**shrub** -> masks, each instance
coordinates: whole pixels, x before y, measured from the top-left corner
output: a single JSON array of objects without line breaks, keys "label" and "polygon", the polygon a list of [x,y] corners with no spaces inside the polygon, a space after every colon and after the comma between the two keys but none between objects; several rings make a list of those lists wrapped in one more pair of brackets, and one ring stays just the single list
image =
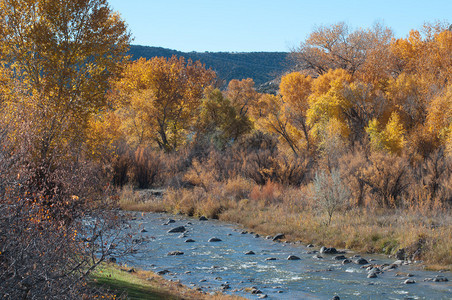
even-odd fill
[{"label": "shrub", "polygon": [[311,192],[314,200],[320,209],[324,210],[327,214],[328,218],[327,225],[331,224],[332,217],[335,211],[343,206],[350,197],[350,193],[346,186],[343,184],[339,170],[334,169],[329,173],[322,170],[316,172],[315,177],[312,183],[312,188]]}]

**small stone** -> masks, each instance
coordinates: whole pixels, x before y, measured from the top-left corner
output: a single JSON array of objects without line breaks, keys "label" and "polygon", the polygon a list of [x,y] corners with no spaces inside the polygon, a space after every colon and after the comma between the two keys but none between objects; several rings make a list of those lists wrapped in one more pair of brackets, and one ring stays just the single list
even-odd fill
[{"label": "small stone", "polygon": [[352,262],[350,259],[344,259],[342,262],[343,265],[348,264]]},{"label": "small stone", "polygon": [[377,274],[374,272],[370,272],[367,277],[368,278],[377,278]]},{"label": "small stone", "polygon": [[180,227],[176,227],[169,230],[168,233],[181,233],[186,231],[186,228],[183,226],[178,226]]},{"label": "small stone", "polygon": [[266,294],[262,294],[257,297],[260,299],[264,299],[268,297]]},{"label": "small stone", "polygon": [[182,255],[185,253],[181,251],[173,251],[171,252],[170,252],[166,255],[171,256],[177,256]]},{"label": "small stone", "polygon": [[149,232],[147,230],[143,228],[140,232],[143,233]]},{"label": "small stone", "polygon": [[159,275],[164,275],[170,273],[170,271],[165,269],[165,270],[159,271],[155,274]]},{"label": "small stone", "polygon": [[325,254],[336,254],[337,252],[337,250],[336,249],[332,247],[333,248],[328,248],[323,246],[322,248],[321,246],[320,253]]},{"label": "small stone", "polygon": [[187,243],[191,243],[196,241],[192,239],[188,239],[184,241]]},{"label": "small stone", "polygon": [[249,232],[247,231],[241,231],[241,234],[247,234]]},{"label": "small stone", "polygon": [[249,251],[244,254],[246,255],[254,255],[256,254],[252,251]]},{"label": "small stone", "polygon": [[132,273],[136,273],[136,270],[134,268],[130,268],[132,269],[127,270],[127,272]]},{"label": "small stone", "polygon": [[354,261],[356,264],[363,265],[368,264],[368,261],[366,259],[362,258],[359,258]]},{"label": "small stone", "polygon": [[205,216],[201,216],[199,219],[199,221],[207,221],[208,220]]},{"label": "small stone", "polygon": [[266,236],[266,239],[272,239],[274,237],[270,236]]},{"label": "small stone", "polygon": [[255,238],[259,238],[261,236],[259,234],[255,234],[254,236]]},{"label": "small stone", "polygon": [[408,279],[404,281],[404,284],[414,284],[415,282],[415,281],[411,279]]},{"label": "small stone", "polygon": [[299,260],[301,259],[297,256],[293,255],[289,255],[287,259],[288,260]]},{"label": "small stone", "polygon": [[260,289],[253,288],[251,292],[253,294],[262,294],[262,291],[258,290]]},{"label": "small stone", "polygon": [[177,222],[176,221],[172,219],[169,219],[167,222],[169,224]]},{"label": "small stone", "polygon": [[332,297],[331,300],[340,300],[340,297],[336,295]]},{"label": "small stone", "polygon": [[336,256],[332,259],[337,260],[343,260],[347,258],[343,255],[339,255],[337,256]]},{"label": "small stone", "polygon": [[309,244],[305,247],[310,248],[314,247],[314,245],[313,244]]},{"label": "small stone", "polygon": [[191,274],[193,272],[189,271],[187,271],[183,274]]},{"label": "small stone", "polygon": [[316,259],[323,259],[323,257],[321,255],[317,254],[318,255],[314,255],[313,258]]},{"label": "small stone", "polygon": [[279,233],[275,235],[272,240],[274,241],[279,240],[285,238],[285,235],[283,233]]},{"label": "small stone", "polygon": [[211,238],[207,241],[210,242],[218,242],[223,241],[221,239],[214,237],[212,238]]},{"label": "small stone", "polygon": [[264,259],[267,261],[273,261],[278,259],[274,257],[270,257],[268,258]]}]

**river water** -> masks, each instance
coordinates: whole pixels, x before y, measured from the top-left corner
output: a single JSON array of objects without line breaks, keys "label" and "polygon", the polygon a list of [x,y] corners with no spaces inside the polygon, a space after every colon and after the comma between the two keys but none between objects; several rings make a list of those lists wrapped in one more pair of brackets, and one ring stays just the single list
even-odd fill
[{"label": "river water", "polygon": [[[267,295],[268,299],[330,299],[336,294],[342,299],[452,299],[452,281],[444,282],[432,282],[423,280],[440,275],[452,280],[452,273],[425,272],[415,265],[404,265],[377,275],[377,278],[367,278],[368,271],[360,265],[353,263],[343,265],[341,261],[334,260],[335,255],[319,254],[324,258],[315,258],[315,253],[309,253],[319,248],[307,248],[300,244],[292,244],[277,242],[248,233],[244,234],[238,226],[224,223],[216,220],[202,221],[186,217],[151,213],[137,213],[131,229],[135,242],[134,247],[136,251],[127,256],[118,258],[118,262],[156,272],[168,270],[167,274],[163,275],[166,279],[177,280],[190,287],[199,288],[206,292],[220,291],[253,299]],[[375,265],[390,264],[394,262],[384,255],[361,255]],[[183,225],[187,230],[185,238],[179,233],[168,233],[169,229]],[[297,255],[301,260],[287,260],[289,255]],[[212,237],[220,238],[221,242],[207,242]],[[181,251],[182,255],[167,255],[173,251]],[[252,294],[252,289],[259,290],[263,294]],[[351,257],[356,253],[347,252],[344,256]],[[406,279],[413,280],[414,284],[405,284]],[[175,219],[174,223],[166,224],[170,218]],[[246,255],[247,251],[253,251],[255,255]],[[195,242],[185,242],[192,238]],[[272,257],[277,260],[265,260]]]}]

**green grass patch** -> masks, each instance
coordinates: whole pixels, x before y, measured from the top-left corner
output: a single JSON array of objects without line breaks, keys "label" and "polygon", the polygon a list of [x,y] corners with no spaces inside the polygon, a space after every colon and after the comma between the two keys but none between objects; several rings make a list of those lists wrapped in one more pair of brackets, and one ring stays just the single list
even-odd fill
[{"label": "green grass patch", "polygon": [[182,299],[177,296],[172,295],[168,292],[160,289],[160,288],[153,285],[150,281],[141,278],[134,273],[129,273],[112,265],[102,265],[91,277],[93,284],[100,287],[108,290],[112,293],[115,294],[121,298],[136,300],[141,299]]}]

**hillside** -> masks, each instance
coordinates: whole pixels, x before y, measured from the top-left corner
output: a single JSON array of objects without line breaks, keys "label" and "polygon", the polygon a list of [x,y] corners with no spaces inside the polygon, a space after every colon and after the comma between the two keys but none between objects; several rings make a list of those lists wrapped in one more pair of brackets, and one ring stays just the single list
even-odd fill
[{"label": "hillside", "polygon": [[211,68],[216,71],[218,79],[223,81],[223,85],[228,83],[231,79],[237,79],[252,78],[258,86],[268,82],[274,79],[283,73],[286,68],[287,61],[286,60],[288,53],[284,52],[247,52],[241,53],[219,52],[183,52],[159,47],[155,47],[132,45],[129,52],[132,56],[133,60],[143,57],[149,59],[156,56],[170,57],[173,55],[182,56],[186,59],[198,60],[205,64],[207,68]]}]

